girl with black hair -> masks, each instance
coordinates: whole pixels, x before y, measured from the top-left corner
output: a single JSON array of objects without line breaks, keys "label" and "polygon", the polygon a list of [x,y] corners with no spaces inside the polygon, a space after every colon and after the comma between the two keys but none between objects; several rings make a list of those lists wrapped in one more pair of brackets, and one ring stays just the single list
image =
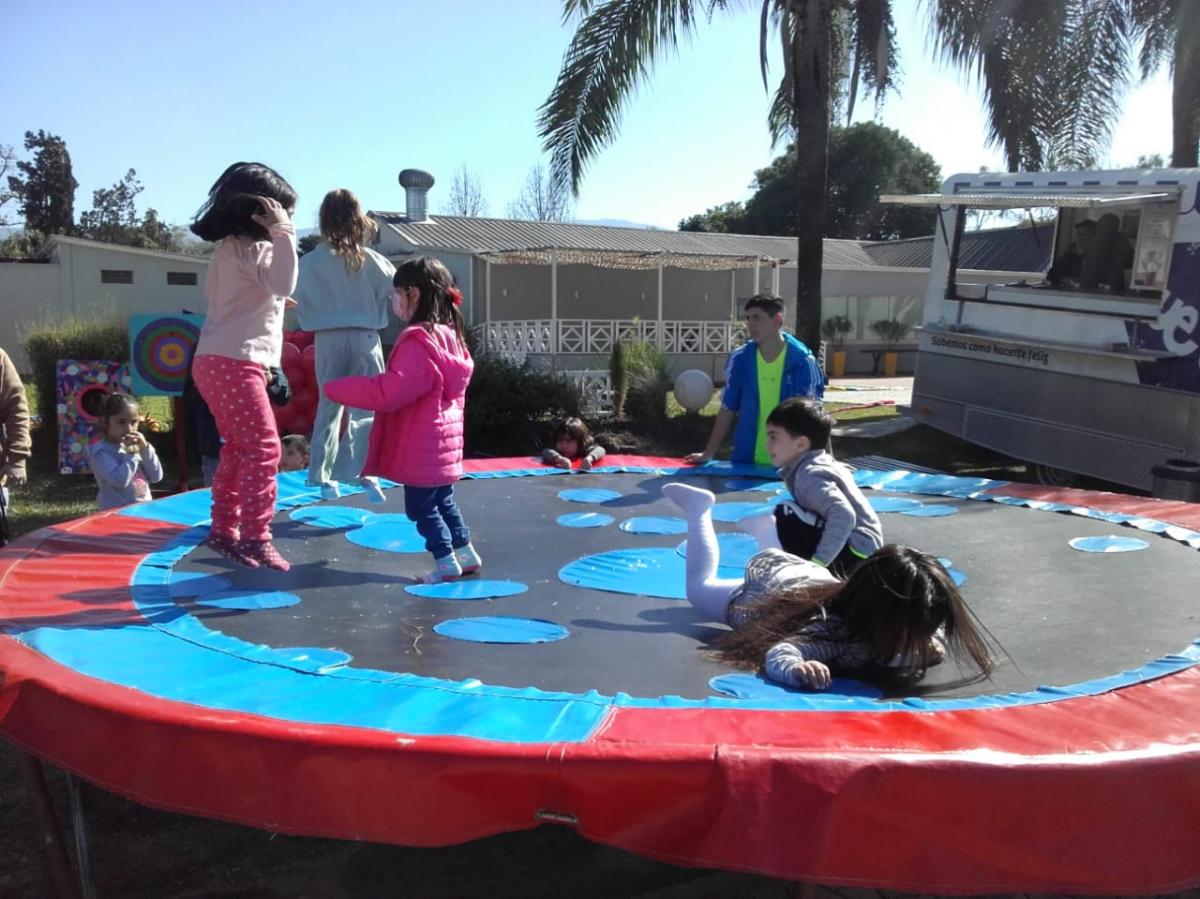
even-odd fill
[{"label": "girl with black hair", "polygon": [[212,524],[206,545],[222,556],[243,565],[287,571],[290,566],[272,544],[270,527],[277,492],[276,477],[281,452],[280,441],[268,396],[269,369],[280,367],[285,301],[297,285],[297,243],[291,219],[297,199],[293,188],[276,172],[262,164],[240,162],[229,167],[213,185],[190,230],[203,239],[220,242],[210,264],[205,281],[206,316],[195,352],[191,376],[214,417],[224,443],[212,485]]},{"label": "girl with black hair", "polygon": [[325,384],[324,393],[334,402],[376,412],[363,475],[386,477],[403,484],[406,516],[415,523],[436,566],[425,578],[426,584],[447,581],[479,570],[482,561],[470,541],[470,532],[454,499],[453,483],[462,476],[464,396],[475,366],[464,340],[461,295],[445,265],[431,257],[421,257],[404,261],[394,275],[393,311],[409,325],[400,333],[383,374],[341,378]]},{"label": "girl with black hair", "polygon": [[663,493],[686,513],[688,524],[686,571],[687,599],[707,618],[726,622],[732,629],[715,644],[718,657],[740,667],[763,670],[767,677],[786,686],[826,689],[835,673],[854,672],[913,683],[944,658],[947,646],[956,657],[967,659],[985,676],[994,666],[988,643],[948,573],[935,558],[906,546],[886,545],[871,555],[843,582],[821,566],[771,547],[751,558],[743,580],[717,578],[718,546],[711,515],[713,492],[674,482],[663,487]]},{"label": "girl with black hair", "polygon": [[566,469],[571,469],[575,461],[579,461],[581,470],[590,471],[606,454],[606,450],[597,443],[584,422],[577,417],[567,417],[556,422],[554,435],[555,445],[544,449],[541,460],[546,464]]},{"label": "girl with black hair", "polygon": [[137,429],[141,420],[139,404],[135,398],[126,394],[113,393],[105,396],[98,411],[97,424],[101,438],[89,445],[87,452],[89,464],[98,486],[97,502],[101,511],[152,500],[150,484],[159,482],[163,477],[163,470],[154,448]]}]

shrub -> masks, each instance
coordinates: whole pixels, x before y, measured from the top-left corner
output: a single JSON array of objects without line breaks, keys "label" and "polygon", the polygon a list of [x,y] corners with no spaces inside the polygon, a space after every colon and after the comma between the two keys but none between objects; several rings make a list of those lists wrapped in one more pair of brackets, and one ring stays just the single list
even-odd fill
[{"label": "shrub", "polygon": [[847,316],[835,315],[825,320],[822,324],[821,332],[822,336],[831,346],[834,352],[841,351],[847,335],[853,330],[853,324]]},{"label": "shrub", "polygon": [[873,323],[869,326],[875,334],[885,341],[890,349],[895,347],[906,336],[911,326],[897,319],[885,319]]},{"label": "shrub", "polygon": [[651,422],[663,422],[667,416],[667,397],[673,386],[665,355],[661,349],[648,341],[640,340],[626,343],[625,354],[628,386],[624,406],[626,416],[633,419]]},{"label": "shrub", "polygon": [[47,320],[31,325],[23,331],[23,345],[30,362],[34,382],[39,400],[39,408],[42,424],[39,441],[57,441],[56,415],[56,366],[58,361],[64,359],[129,361],[128,329],[125,321],[114,314],[105,318],[91,319],[72,317],[56,321]]},{"label": "shrub", "polygon": [[610,357],[610,375],[613,393],[613,415],[618,418],[623,417],[629,388],[629,368],[625,341],[616,341],[613,346]]},{"label": "shrub", "polygon": [[541,425],[548,419],[579,415],[582,400],[575,386],[553,372],[536,370],[498,357],[486,356],[477,359],[474,374],[467,392],[466,421],[466,445],[470,452],[488,455],[531,453],[537,448],[544,429]]}]

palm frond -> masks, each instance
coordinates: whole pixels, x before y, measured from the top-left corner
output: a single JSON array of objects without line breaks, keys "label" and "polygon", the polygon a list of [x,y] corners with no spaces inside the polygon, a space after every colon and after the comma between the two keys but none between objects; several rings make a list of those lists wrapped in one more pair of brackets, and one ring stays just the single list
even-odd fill
[{"label": "palm frond", "polygon": [[1131,36],[1135,41],[1140,40],[1139,67],[1143,79],[1149,78],[1164,64],[1170,65],[1172,61],[1178,9],[1176,0],[1129,0],[1129,19],[1132,27]]},{"label": "palm frond", "polygon": [[853,62],[849,72],[849,94],[847,122],[852,115],[860,78],[865,78],[867,94],[874,94],[877,104],[881,102],[888,89],[893,85],[896,55],[896,40],[890,0],[854,0],[852,8],[853,36]]},{"label": "palm frond", "polygon": [[688,0],[610,0],[594,7],[589,0],[566,0],[570,9],[588,12],[569,45],[554,89],[539,110],[538,129],[546,150],[551,154],[551,172],[577,194],[586,163],[616,137],[622,104],[637,85],[647,77],[661,51],[675,51],[681,36],[690,36],[696,26],[695,9],[703,4]]}]

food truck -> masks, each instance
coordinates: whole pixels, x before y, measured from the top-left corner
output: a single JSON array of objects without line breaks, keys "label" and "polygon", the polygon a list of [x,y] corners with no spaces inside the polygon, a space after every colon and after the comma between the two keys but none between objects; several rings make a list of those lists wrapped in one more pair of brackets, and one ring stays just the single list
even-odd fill
[{"label": "food truck", "polygon": [[[933,253],[921,327],[911,409],[917,420],[972,442],[1033,463],[1043,482],[1066,485],[1079,473],[1146,490],[1153,485],[1152,470],[1171,460],[1200,460],[1200,168],[1090,172],[980,173],[947,178],[940,194],[883,196],[881,202],[937,207]],[[1056,223],[1046,277],[995,284],[970,284],[957,273],[960,242],[970,210],[1011,210]]]}]

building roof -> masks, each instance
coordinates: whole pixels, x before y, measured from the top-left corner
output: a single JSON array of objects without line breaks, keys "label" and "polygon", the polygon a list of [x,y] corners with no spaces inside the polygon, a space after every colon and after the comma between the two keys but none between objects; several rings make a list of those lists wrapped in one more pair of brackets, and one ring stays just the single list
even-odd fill
[{"label": "building roof", "polygon": [[[688,232],[570,223],[544,222],[437,215],[424,222],[410,222],[402,212],[371,211],[371,215],[407,243],[423,250],[467,251],[490,256],[500,262],[541,262],[551,248],[567,251],[561,262],[589,262],[633,268],[651,268],[659,263],[686,268],[727,268],[752,266],[756,259],[764,263],[794,264],[797,253],[796,237],[744,235],[700,232]],[[824,266],[831,268],[859,268],[875,266],[858,241],[824,240]]]},{"label": "building roof", "polygon": [[[1019,226],[984,230],[964,233],[962,237],[958,267],[962,269],[990,271],[1043,272],[1049,268],[1055,226],[1053,221],[1032,226],[1025,224]],[[863,243],[863,249],[874,266],[902,268],[930,268],[934,236],[918,238]]]},{"label": "building roof", "polygon": [[166,260],[205,265],[211,263],[211,257],[191,255],[152,249],[133,247],[88,239],[61,235],[52,235],[50,239],[51,244],[63,244],[105,251],[136,255],[148,256]]}]

